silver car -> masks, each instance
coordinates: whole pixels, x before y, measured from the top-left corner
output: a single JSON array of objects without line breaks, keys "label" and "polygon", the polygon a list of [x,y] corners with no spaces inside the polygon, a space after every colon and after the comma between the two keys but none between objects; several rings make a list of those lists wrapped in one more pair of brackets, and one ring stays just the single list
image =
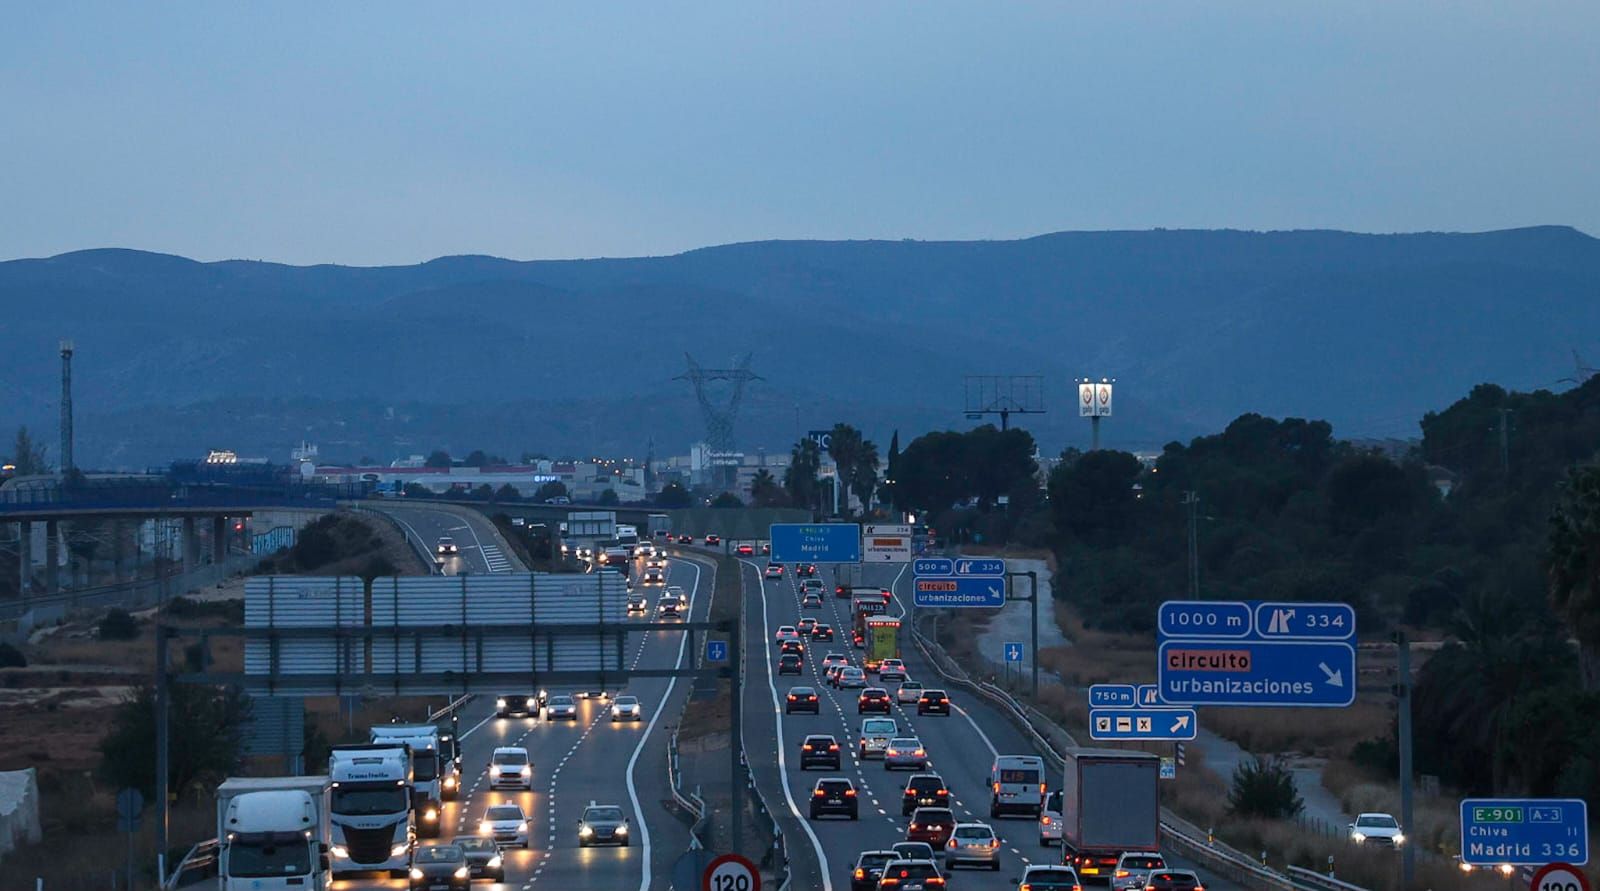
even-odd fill
[{"label": "silver car", "polygon": [[1121,857],[1112,875],[1110,884],[1113,891],[1131,891],[1145,886],[1152,871],[1165,869],[1167,865],[1159,852],[1125,852]]},{"label": "silver car", "polygon": [[584,811],[579,823],[578,835],[580,847],[595,845],[613,844],[625,847],[630,846],[628,818],[624,816],[621,808],[613,805],[599,805],[592,802]]},{"label": "silver car", "polygon": [[886,771],[901,768],[921,770],[927,766],[928,760],[926,751],[919,739],[912,737],[898,737],[891,739],[884,753],[884,763]]},{"label": "silver car", "polygon": [[642,720],[642,707],[637,697],[629,695],[620,695],[614,701],[610,710],[610,718],[612,722],[623,721],[629,721],[638,722]]},{"label": "silver car", "polygon": [[945,860],[947,868],[953,868],[958,865],[986,865],[993,871],[998,871],[1001,863],[999,840],[989,825],[979,822],[957,823],[946,845]]},{"label": "silver car", "polygon": [[576,702],[572,696],[563,694],[549,696],[545,709],[545,719],[551,721],[561,719],[577,721],[578,717]]},{"label": "silver car", "polygon": [[861,721],[858,745],[858,757],[863,760],[873,755],[881,755],[888,746],[890,741],[898,734],[898,725],[893,718],[873,718]]},{"label": "silver car", "polygon": [[867,687],[867,680],[864,672],[861,668],[854,666],[847,666],[839,670],[836,686],[840,689],[846,689],[853,688],[860,689]]},{"label": "silver car", "polygon": [[479,824],[479,835],[490,838],[500,847],[514,846],[528,848],[530,843],[530,833],[528,821],[520,806],[513,803],[504,803],[488,807],[483,820]]}]

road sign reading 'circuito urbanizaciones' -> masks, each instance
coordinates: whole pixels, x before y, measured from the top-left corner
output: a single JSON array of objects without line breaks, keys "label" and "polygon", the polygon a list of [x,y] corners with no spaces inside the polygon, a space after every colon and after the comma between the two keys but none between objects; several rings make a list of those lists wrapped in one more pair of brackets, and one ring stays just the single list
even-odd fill
[{"label": "road sign reading 'circuito urbanizaciones'", "polygon": [[769,535],[772,561],[782,563],[858,563],[861,559],[861,528],[859,524],[835,523],[831,524],[774,524],[770,526]]},{"label": "road sign reading 'circuito urbanizaciones'", "polygon": [[1344,707],[1353,703],[1355,695],[1355,613],[1347,603],[1319,603],[1168,601],[1158,609],[1158,696],[1164,704],[1305,707]]},{"label": "road sign reading 'circuito urbanizaciones'", "polygon": [[913,604],[919,607],[946,608],[995,608],[1005,604],[1005,561],[997,558],[920,558],[913,561]]},{"label": "road sign reading 'circuito urbanizaciones'", "polygon": [[908,525],[865,525],[862,546],[863,563],[905,563],[911,561],[912,539],[912,527]]}]

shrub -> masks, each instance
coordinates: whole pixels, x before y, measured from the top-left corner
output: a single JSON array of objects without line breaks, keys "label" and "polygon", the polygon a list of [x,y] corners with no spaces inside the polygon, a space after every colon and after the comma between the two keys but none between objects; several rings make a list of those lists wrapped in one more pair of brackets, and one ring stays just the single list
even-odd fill
[{"label": "shrub", "polygon": [[97,630],[98,637],[102,640],[132,640],[138,637],[139,633],[138,623],[127,611],[120,609],[112,609],[100,620]]},{"label": "shrub", "polygon": [[1265,760],[1253,756],[1249,761],[1241,762],[1235,769],[1229,794],[1229,812],[1235,816],[1280,819],[1295,817],[1304,809],[1304,802],[1298,793],[1292,772],[1277,757]]},{"label": "shrub", "polygon": [[8,643],[0,642],[0,668],[15,667],[22,668],[27,666],[27,661],[23,653],[16,647]]}]

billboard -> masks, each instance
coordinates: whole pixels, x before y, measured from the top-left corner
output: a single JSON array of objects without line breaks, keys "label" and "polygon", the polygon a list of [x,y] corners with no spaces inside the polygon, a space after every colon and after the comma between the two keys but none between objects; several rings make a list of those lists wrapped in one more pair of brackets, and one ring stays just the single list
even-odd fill
[{"label": "billboard", "polygon": [[1113,383],[1105,381],[1097,383],[1085,381],[1080,383],[1078,404],[1080,417],[1108,417],[1112,415],[1113,399]]}]

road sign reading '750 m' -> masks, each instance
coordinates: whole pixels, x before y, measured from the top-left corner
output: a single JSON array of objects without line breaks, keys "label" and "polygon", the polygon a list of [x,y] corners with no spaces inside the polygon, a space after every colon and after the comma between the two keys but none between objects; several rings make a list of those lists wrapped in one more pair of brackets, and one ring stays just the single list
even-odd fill
[{"label": "road sign reading '750 m'", "polygon": [[1490,866],[1498,864],[1529,865],[1563,862],[1581,865],[1588,862],[1587,807],[1583,799],[1468,799],[1460,801],[1461,862],[1476,866]]}]

